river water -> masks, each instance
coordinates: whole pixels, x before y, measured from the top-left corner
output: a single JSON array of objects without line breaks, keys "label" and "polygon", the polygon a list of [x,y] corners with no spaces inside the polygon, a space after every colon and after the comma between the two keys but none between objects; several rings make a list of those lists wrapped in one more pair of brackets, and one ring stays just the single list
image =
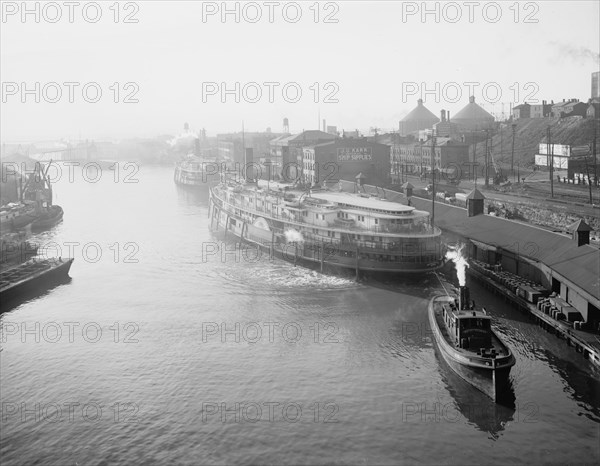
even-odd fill
[{"label": "river water", "polygon": [[75,170],[72,183],[65,172],[55,184],[55,202],[65,209],[64,223],[36,237],[48,255],[72,256],[71,281],[4,312],[0,363],[2,410],[0,451],[2,464],[409,464],[599,463],[600,459],[600,373],[572,349],[472,282],[471,296],[493,316],[494,325],[515,353],[517,362],[511,372],[514,402],[496,406],[456,376],[445,366],[430,337],[426,311],[428,299],[441,288],[434,274],[405,282],[371,277],[357,284],[351,277],[325,275],[242,248],[208,231],[207,198],[175,187],[170,167],[144,167],[102,172],[99,182],[91,183]]}]

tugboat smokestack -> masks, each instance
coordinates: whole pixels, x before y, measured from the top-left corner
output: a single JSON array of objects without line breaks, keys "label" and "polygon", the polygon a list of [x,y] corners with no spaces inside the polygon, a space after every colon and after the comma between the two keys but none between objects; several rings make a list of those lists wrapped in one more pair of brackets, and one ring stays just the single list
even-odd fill
[{"label": "tugboat smokestack", "polygon": [[467,310],[469,309],[470,301],[470,293],[468,287],[464,286],[460,286],[459,289],[459,310]]}]

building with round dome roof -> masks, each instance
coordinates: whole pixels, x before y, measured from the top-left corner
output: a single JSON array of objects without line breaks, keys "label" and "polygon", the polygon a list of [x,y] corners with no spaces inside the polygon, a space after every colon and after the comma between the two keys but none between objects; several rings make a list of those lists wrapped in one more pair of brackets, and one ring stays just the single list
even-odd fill
[{"label": "building with round dome roof", "polygon": [[423,105],[423,100],[419,98],[417,107],[410,112],[400,121],[399,130],[401,136],[406,136],[412,133],[415,133],[421,130],[427,129],[431,129],[434,124],[440,121],[438,117],[437,117]]},{"label": "building with round dome roof", "polygon": [[475,97],[471,96],[469,99],[469,103],[454,116],[451,121],[457,124],[460,130],[480,130],[489,128],[494,122],[494,117],[475,102]]}]

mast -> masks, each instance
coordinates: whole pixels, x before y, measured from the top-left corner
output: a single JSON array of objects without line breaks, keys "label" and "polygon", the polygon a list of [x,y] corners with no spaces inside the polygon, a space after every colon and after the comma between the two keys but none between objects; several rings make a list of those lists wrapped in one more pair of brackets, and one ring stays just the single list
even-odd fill
[{"label": "mast", "polygon": [[[517,127],[516,123],[512,123],[512,139],[511,160],[511,172],[513,179],[513,183],[514,181],[514,157],[515,141],[515,137],[516,127]],[[517,177],[517,183],[519,182],[518,175]]]}]

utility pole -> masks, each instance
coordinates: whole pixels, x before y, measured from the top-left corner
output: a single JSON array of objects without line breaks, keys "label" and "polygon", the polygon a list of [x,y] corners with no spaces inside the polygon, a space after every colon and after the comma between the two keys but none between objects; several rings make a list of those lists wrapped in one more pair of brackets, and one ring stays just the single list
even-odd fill
[{"label": "utility pole", "polygon": [[499,127],[500,129],[500,161],[503,162],[504,162],[503,155],[503,127],[502,122]]},{"label": "utility pole", "polygon": [[597,163],[596,157],[597,137],[597,129],[598,125],[596,123],[594,126],[593,153],[594,171],[594,185],[598,187],[598,182]]},{"label": "utility pole", "polygon": [[514,153],[515,141],[516,123],[512,123],[512,142],[511,161],[511,171],[514,181]]},{"label": "utility pole", "polygon": [[550,174],[551,194],[551,198],[555,197],[554,196],[553,183],[553,162],[554,164],[553,155],[553,148],[551,144],[551,130],[549,125],[547,128],[547,161],[549,156],[550,164],[550,168],[549,172]]},{"label": "utility pole", "polygon": [[433,230],[435,223],[435,199],[436,195],[435,186],[435,155],[436,137],[434,134],[432,138],[431,163],[432,161],[432,206],[431,225]]},{"label": "utility pole", "polygon": [[596,130],[597,125],[594,126],[594,137],[592,145],[592,152],[594,167],[594,180],[592,183],[592,177],[591,179],[588,162],[588,158],[586,155],[586,169],[588,180],[589,195],[589,199],[590,205],[593,205],[592,184],[597,185],[596,161]]},{"label": "utility pole", "polygon": [[520,156],[519,154],[519,159],[517,165],[517,183],[519,184],[521,183],[520,170]]},{"label": "utility pole", "polygon": [[489,189],[489,181],[488,162],[488,147],[489,129],[486,129],[485,154],[485,187]]},{"label": "utility pole", "polygon": [[471,140],[473,148],[473,180],[475,183],[476,179],[476,165],[475,167],[476,159],[476,147],[475,136],[472,130],[471,133]]},{"label": "utility pole", "polygon": [[588,160],[588,156],[585,157],[586,167],[586,172],[588,180],[589,196],[589,201],[590,205],[593,205],[592,186],[592,181],[590,175]]}]

